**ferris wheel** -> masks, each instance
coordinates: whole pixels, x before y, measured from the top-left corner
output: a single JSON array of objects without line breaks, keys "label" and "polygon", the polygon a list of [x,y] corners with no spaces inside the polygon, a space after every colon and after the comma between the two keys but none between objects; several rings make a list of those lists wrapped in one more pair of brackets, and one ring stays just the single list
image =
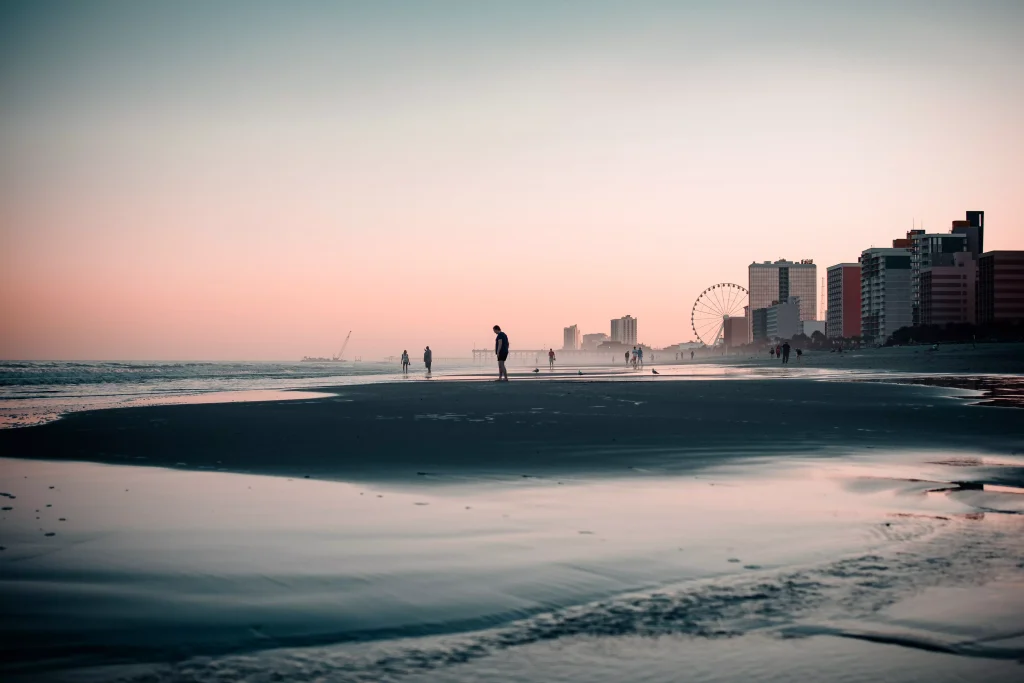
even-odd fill
[{"label": "ferris wheel", "polygon": [[742,286],[730,283],[719,283],[704,290],[695,301],[691,313],[691,324],[697,339],[707,346],[714,346],[725,342],[726,321],[732,317],[742,317],[748,297],[748,291]]}]

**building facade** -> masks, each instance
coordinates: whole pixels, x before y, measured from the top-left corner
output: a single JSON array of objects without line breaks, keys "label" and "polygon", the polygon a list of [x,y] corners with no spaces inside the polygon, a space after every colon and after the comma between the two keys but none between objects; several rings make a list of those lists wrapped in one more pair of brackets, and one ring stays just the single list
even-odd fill
[{"label": "building facade", "polygon": [[984,251],[984,211],[966,211],[966,220],[960,221],[954,221],[951,232],[955,234],[961,234],[965,236],[967,240],[967,249],[972,255],[975,261],[979,260],[981,255]]},{"label": "building facade", "polygon": [[922,271],[919,279],[920,285],[920,325],[944,325],[952,323],[975,323],[977,264],[969,252],[954,253],[954,261],[952,265],[933,266]]},{"label": "building facade", "polygon": [[766,335],[769,340],[784,339],[789,339],[801,333],[802,327],[802,322],[800,318],[801,310],[801,301],[799,297],[790,297],[788,301],[781,303],[776,303],[766,308]]},{"label": "building facade", "polygon": [[747,343],[748,326],[748,322],[745,316],[741,317],[731,317],[724,320],[723,327],[723,338],[725,346],[730,348],[740,346]]},{"label": "building facade", "polygon": [[596,349],[603,343],[610,340],[609,335],[602,333],[591,333],[582,335],[582,348],[591,350]]},{"label": "building facade", "polygon": [[629,345],[637,345],[637,319],[627,315],[620,318],[611,320],[610,340]]},{"label": "building facade", "polygon": [[[751,310],[770,307],[777,302],[786,302],[792,297],[800,298],[800,320],[813,320],[817,318],[817,274],[816,265],[809,259],[793,262],[782,259],[774,262],[753,263],[748,266],[748,278],[749,306]],[[751,316],[751,339],[753,321]]]},{"label": "building facade", "polygon": [[754,309],[751,314],[751,337],[754,343],[764,342],[768,340],[767,322],[767,307]]},{"label": "building facade", "polygon": [[581,347],[581,337],[579,329],[577,325],[572,325],[563,329],[563,345],[562,350],[579,350]]},{"label": "building facade", "polygon": [[896,330],[913,324],[911,255],[909,249],[897,248],[871,248],[863,252],[860,258],[861,270],[861,335],[881,344]]},{"label": "building facade", "polygon": [[955,254],[967,251],[967,235],[963,234],[924,233],[920,230],[916,230],[907,235],[911,238],[912,302],[912,322],[916,325],[922,322],[920,310],[921,304],[921,275],[924,270],[934,266],[953,266]]},{"label": "building facade", "polygon": [[1024,320],[1024,251],[993,251],[982,254],[978,262],[977,307],[978,324]]},{"label": "building facade", "polygon": [[829,338],[849,338],[861,335],[861,265],[857,263],[842,263],[827,268],[827,300],[826,333]]}]

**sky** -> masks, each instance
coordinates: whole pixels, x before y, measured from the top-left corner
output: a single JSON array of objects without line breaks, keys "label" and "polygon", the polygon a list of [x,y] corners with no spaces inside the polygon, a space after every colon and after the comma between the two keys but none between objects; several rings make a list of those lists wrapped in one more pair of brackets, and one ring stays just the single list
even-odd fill
[{"label": "sky", "polygon": [[969,209],[986,211],[985,249],[1024,248],[1024,2],[1008,1],[795,2],[411,1],[335,2],[67,2],[13,1],[0,3],[0,359],[289,359],[334,353],[352,329],[348,357],[378,358],[431,345],[438,358],[493,346],[492,325],[501,324],[516,348],[561,347],[563,326],[608,333],[610,318],[633,314],[641,341],[657,347],[692,339],[689,310],[702,290],[721,281],[747,285],[747,265],[754,261],[813,258],[820,272],[917,227],[944,232]]}]

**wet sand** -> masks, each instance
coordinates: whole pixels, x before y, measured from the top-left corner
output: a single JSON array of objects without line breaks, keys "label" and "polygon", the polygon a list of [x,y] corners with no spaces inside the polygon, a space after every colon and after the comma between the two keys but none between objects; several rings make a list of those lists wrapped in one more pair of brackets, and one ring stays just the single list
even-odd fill
[{"label": "wet sand", "polygon": [[871,449],[919,448],[1004,453],[1024,451],[1024,423],[1018,410],[968,405],[952,389],[892,384],[753,379],[741,381],[650,381],[628,382],[533,381],[493,382],[419,382],[328,388],[334,397],[299,401],[146,407],[78,413],[42,426],[0,431],[0,456],[153,465],[363,481],[426,480],[438,476],[552,476],[614,474],[630,468],[677,474],[732,459],[769,457],[779,453],[816,455],[864,452]]},{"label": "wet sand", "polygon": [[765,680],[1016,680],[1024,654],[1024,620],[1024,423],[1020,409],[976,404],[958,387],[810,379],[802,372],[766,368],[734,380],[640,377],[635,380],[422,381],[324,388],[332,396],[291,401],[144,407],[76,413],[46,425],[1,431],[0,472],[0,593],[1,672],[5,680],[268,681],[678,680],[681,669],[698,681]]}]

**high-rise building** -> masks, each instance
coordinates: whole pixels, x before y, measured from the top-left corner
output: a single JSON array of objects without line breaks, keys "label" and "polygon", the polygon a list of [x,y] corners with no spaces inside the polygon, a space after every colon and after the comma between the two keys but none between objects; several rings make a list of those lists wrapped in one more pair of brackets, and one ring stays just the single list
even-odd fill
[{"label": "high-rise building", "polygon": [[945,325],[951,323],[976,323],[975,307],[976,297],[977,263],[968,251],[953,254],[954,260],[952,265],[937,265],[926,268],[920,273],[920,325]]},{"label": "high-rise building", "polygon": [[951,232],[955,234],[964,234],[967,240],[967,250],[971,253],[974,260],[978,261],[981,255],[984,251],[984,211],[966,211],[966,220],[962,221],[954,221]]},{"label": "high-rise building", "polygon": [[993,251],[982,254],[978,262],[977,307],[977,319],[979,324],[1007,321],[1024,320],[1024,251]]},{"label": "high-rise building", "polygon": [[827,268],[827,312],[826,329],[828,338],[849,338],[861,335],[861,265],[857,263],[842,263]]},{"label": "high-rise building", "polygon": [[579,350],[581,347],[581,336],[577,324],[564,328],[563,335],[563,350]]},{"label": "high-rise building", "polygon": [[752,310],[751,315],[751,339],[755,342],[763,342],[768,339],[767,316],[767,307]]},{"label": "high-rise building", "polygon": [[800,318],[802,303],[799,297],[789,297],[788,301],[781,303],[776,303],[766,308],[766,335],[768,339],[790,339],[802,331]]},{"label": "high-rise building", "polygon": [[911,232],[908,236],[911,240],[910,252],[911,256],[912,286],[912,324],[916,325],[921,323],[920,307],[921,303],[920,280],[923,270],[933,266],[953,266],[955,254],[967,251],[967,235],[949,233],[929,234],[919,230]]},{"label": "high-rise building", "polygon": [[912,325],[912,275],[910,250],[901,248],[871,248],[862,252],[860,259],[861,269],[861,335],[877,342],[883,342],[898,329]]},{"label": "high-rise building", "polygon": [[[782,259],[774,262],[753,263],[748,266],[748,281],[749,305],[751,310],[770,307],[774,302],[786,302],[792,297],[798,297],[800,301],[800,320],[816,320],[817,296],[817,276],[816,265],[809,258],[796,263]],[[751,316],[751,333],[754,320]]]},{"label": "high-rise building", "polygon": [[629,315],[620,318],[611,320],[611,340],[617,342],[630,345],[637,345],[637,320]]}]

